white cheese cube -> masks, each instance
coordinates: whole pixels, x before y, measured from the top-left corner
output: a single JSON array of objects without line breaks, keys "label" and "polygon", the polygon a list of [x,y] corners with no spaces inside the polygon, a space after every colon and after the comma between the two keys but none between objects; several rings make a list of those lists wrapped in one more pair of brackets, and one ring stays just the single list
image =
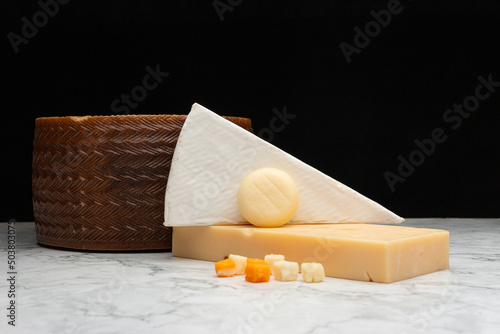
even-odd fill
[{"label": "white cheese cube", "polygon": [[284,261],[285,259],[284,255],[274,254],[270,254],[265,256],[264,261],[267,262],[271,269],[271,273],[273,276],[273,263],[277,261]]},{"label": "white cheese cube", "polygon": [[316,282],[320,282],[321,281],[325,278],[325,274],[323,265],[320,263],[302,263],[301,266],[301,274],[304,281],[308,283]]},{"label": "white cheese cube", "polygon": [[272,270],[273,270],[275,279],[279,281],[295,281],[298,277],[298,271],[299,267],[297,262],[283,261],[277,261],[273,263]]},{"label": "white cheese cube", "polygon": [[235,262],[236,268],[236,275],[244,275],[247,262],[247,257],[242,256],[238,255],[231,254],[230,253],[229,258]]}]

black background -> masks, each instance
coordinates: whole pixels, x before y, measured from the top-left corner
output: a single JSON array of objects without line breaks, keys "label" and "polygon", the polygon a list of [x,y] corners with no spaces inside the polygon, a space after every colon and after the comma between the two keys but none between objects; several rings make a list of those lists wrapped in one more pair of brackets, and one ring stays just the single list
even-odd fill
[{"label": "black background", "polygon": [[[220,114],[251,117],[256,133],[268,126],[275,108],[297,116],[280,132],[275,134],[272,143],[405,217],[499,217],[498,192],[500,88],[454,131],[443,119],[444,112],[474,93],[480,76],[492,75],[494,81],[500,81],[500,3],[496,1],[447,1],[401,0],[402,9],[348,64],[339,46],[342,41],[353,45],[356,25],[363,30],[366,23],[374,19],[369,12],[387,8],[387,1],[233,1],[232,11],[225,12],[221,21],[211,1],[72,1],[59,7],[59,12],[15,53],[8,38],[9,31],[21,35],[24,15],[30,20],[41,9],[37,1],[1,1],[2,56],[0,97],[2,109],[0,221],[29,221],[33,219],[31,200],[31,158],[35,117],[74,115],[112,115],[111,102],[143,82],[147,65],[171,73],[132,113],[145,114],[187,114],[193,102],[197,102]],[[392,192],[383,176],[386,171],[397,173],[400,155],[407,158],[416,148],[413,140],[429,138],[435,128],[443,128],[448,138]]]}]

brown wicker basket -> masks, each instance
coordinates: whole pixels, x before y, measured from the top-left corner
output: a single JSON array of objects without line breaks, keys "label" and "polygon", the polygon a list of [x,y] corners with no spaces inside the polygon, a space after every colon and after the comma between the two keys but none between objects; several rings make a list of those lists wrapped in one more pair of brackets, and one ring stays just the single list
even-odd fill
[{"label": "brown wicker basket", "polygon": [[[171,228],[163,227],[165,190],[173,152],[186,115],[126,115],[119,116],[50,117],[36,119],[33,159],[33,200],[36,231],[38,242],[46,245],[76,249],[93,250],[151,250],[171,248]],[[252,132],[250,119],[235,117],[225,118]]]}]

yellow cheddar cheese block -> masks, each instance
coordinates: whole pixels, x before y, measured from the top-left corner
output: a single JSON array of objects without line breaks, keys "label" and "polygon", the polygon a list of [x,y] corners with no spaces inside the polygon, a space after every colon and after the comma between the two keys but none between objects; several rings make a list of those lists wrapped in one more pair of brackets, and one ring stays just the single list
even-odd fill
[{"label": "yellow cheddar cheese block", "polygon": [[212,226],[193,226],[173,227],[172,251],[174,256],[210,261],[218,261],[232,253],[254,258],[264,258],[267,253],[283,254],[287,261],[302,262],[318,262],[324,266],[326,276],[331,277],[385,283],[390,283],[449,268],[449,232],[444,230],[385,225],[363,224],[310,224],[308,225],[286,225],[275,228],[261,228],[250,225]]}]

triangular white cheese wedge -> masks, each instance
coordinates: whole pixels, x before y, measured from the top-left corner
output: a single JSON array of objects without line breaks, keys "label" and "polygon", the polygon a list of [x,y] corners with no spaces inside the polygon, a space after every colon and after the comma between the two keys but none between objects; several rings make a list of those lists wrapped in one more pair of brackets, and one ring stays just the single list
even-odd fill
[{"label": "triangular white cheese wedge", "polygon": [[220,223],[239,224],[247,223],[239,211],[237,201],[237,193],[241,182],[248,174],[257,169],[267,167],[280,169],[288,173],[295,181],[300,194],[299,207],[289,223],[399,223],[404,220],[380,205],[296,158],[198,104],[194,104],[182,128],[174,153],[166,190],[165,207],[165,226],[211,225]]}]

